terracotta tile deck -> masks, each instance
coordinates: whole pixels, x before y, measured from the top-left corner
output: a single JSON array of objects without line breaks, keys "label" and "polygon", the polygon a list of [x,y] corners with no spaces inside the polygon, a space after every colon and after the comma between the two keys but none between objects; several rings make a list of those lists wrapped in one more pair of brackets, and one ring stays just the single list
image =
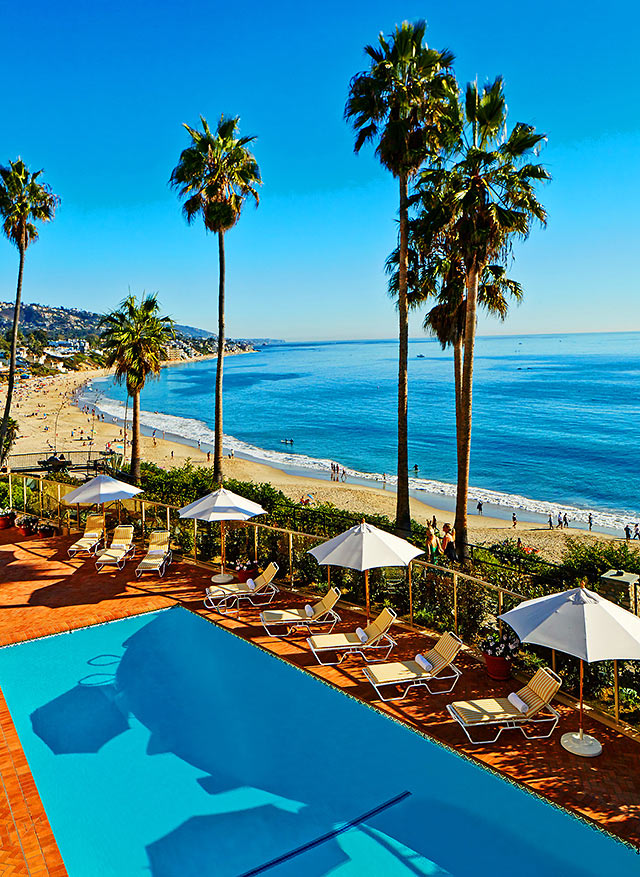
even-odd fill
[{"label": "terracotta tile deck", "polygon": [[[468,653],[457,661],[464,674],[453,694],[440,697],[417,693],[396,704],[380,704],[355,659],[336,669],[317,666],[302,637],[280,640],[265,636],[262,626],[256,626],[257,611],[247,611],[237,619],[227,619],[203,609],[202,598],[210,573],[189,563],[173,563],[164,579],[148,576],[136,582],[131,562],[122,573],[95,573],[94,562],[66,557],[70,539],[41,540],[20,537],[13,531],[0,531],[0,646],[158,609],[179,603],[414,728],[556,803],[572,810],[640,849],[640,745],[619,733],[587,719],[586,726],[604,745],[603,755],[593,761],[570,756],[559,745],[560,734],[576,728],[576,712],[560,705],[561,723],[550,740],[526,741],[519,732],[505,732],[495,745],[472,747],[443,708],[449,700],[506,693],[515,686],[490,682],[481,666]],[[0,876],[48,874],[60,877],[66,872],[7,708],[0,693]],[[428,648],[427,637],[396,627],[397,656],[404,659]],[[353,629],[363,618],[349,610],[341,611],[344,629]],[[281,605],[307,602],[285,593],[280,601]]]}]

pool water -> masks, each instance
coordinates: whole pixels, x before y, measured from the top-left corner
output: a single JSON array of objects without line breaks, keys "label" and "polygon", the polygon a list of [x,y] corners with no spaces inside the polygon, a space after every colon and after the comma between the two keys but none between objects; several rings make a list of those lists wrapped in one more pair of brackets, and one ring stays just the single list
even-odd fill
[{"label": "pool water", "polygon": [[0,649],[0,682],[70,877],[149,875],[156,877],[197,877],[266,874],[275,877],[352,877],[356,875],[454,875],[464,877],[516,872],[521,877],[594,877],[607,873],[637,877],[639,857],[618,842],[298,670],[179,607],[168,610]]}]

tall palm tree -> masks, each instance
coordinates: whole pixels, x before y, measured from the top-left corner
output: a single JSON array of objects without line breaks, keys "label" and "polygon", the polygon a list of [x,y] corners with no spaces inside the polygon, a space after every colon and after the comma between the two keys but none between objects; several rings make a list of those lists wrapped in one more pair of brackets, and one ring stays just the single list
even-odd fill
[{"label": "tall palm tree", "polygon": [[246,198],[251,197],[257,206],[259,202],[257,186],[263,184],[257,162],[247,147],[256,137],[240,137],[238,130],[239,117],[226,117],[221,115],[215,134],[201,115],[202,131],[184,125],[191,138],[191,144],[181,153],[179,162],[170,175],[170,184],[184,200],[183,213],[189,225],[200,215],[204,223],[205,230],[218,234],[219,267],[217,366],[215,400],[214,481],[223,482],[223,407],[222,392],[225,337],[225,259],[224,234],[238,222]]},{"label": "tall palm tree", "polygon": [[104,316],[99,323],[102,329],[101,337],[105,353],[105,365],[115,369],[115,378],[120,383],[125,382],[128,394],[132,397],[132,410],[131,476],[135,484],[139,484],[141,459],[140,446],[140,394],[148,378],[158,376],[163,360],[167,359],[166,344],[174,337],[173,322],[168,316],[161,317],[156,295],[143,295],[139,303],[131,292],[122,302],[119,309]]},{"label": "tall palm tree", "polygon": [[39,232],[35,223],[51,221],[54,217],[56,208],[61,200],[53,193],[50,187],[39,179],[43,171],[31,172],[19,158],[5,166],[0,166],[0,215],[3,233],[8,240],[16,246],[19,252],[19,262],[17,287],[12,326],[10,359],[5,408],[0,426],[0,461],[3,462],[11,444],[5,441],[9,427],[12,398],[15,379],[15,368],[25,256],[27,248],[38,239]]},{"label": "tall palm tree", "polygon": [[381,163],[399,182],[398,312],[399,325],[397,492],[396,527],[399,533],[409,534],[411,526],[408,480],[407,413],[408,405],[408,303],[407,299],[409,182],[426,160],[435,158],[452,138],[451,120],[456,121],[457,87],[450,71],[454,58],[452,52],[431,50],[424,41],[426,25],[421,21],[414,24],[405,22],[387,39],[380,33],[377,46],[365,46],[365,52],[370,60],[369,69],[352,77],[344,118],[351,122],[356,133],[355,151],[359,152],[366,142],[376,142],[375,152]]},{"label": "tall palm tree", "polygon": [[527,238],[534,220],[545,225],[547,213],[535,194],[536,184],[551,179],[548,171],[535,160],[546,137],[529,124],[517,123],[507,136],[507,111],[502,79],[498,79],[479,90],[476,82],[467,86],[465,106],[466,125],[455,162],[447,172],[445,182],[452,211],[452,232],[458,242],[460,256],[464,265],[466,289],[463,362],[462,366],[456,514],[457,542],[464,557],[468,555],[467,521],[472,415],[473,366],[480,281],[488,265],[503,262],[510,253],[515,238]]}]

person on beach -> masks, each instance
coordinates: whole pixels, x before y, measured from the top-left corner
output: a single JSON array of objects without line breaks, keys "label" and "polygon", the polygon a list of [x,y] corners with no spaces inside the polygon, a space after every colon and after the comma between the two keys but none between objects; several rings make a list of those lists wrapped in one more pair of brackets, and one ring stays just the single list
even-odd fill
[{"label": "person on beach", "polygon": [[639,539],[640,541],[640,525],[639,523],[635,523],[633,538],[635,539]]},{"label": "person on beach", "polygon": [[386,489],[386,484],[387,480],[386,477],[386,473],[383,473],[382,477],[383,485],[383,489]]},{"label": "person on beach", "polygon": [[569,522],[566,512],[563,516],[563,528],[568,528],[569,526]]},{"label": "person on beach", "polygon": [[210,462],[211,454],[210,452],[207,452],[207,463],[209,463]]},{"label": "person on beach", "polygon": [[588,518],[588,528],[590,532],[592,531],[593,519],[592,515],[593,514],[589,513]]},{"label": "person on beach", "polygon": [[624,529],[626,540],[627,542],[630,541],[632,532],[629,524],[627,524]]},{"label": "person on beach", "polygon": [[551,514],[549,513],[548,519],[549,529],[552,530],[553,528],[553,520]]},{"label": "person on beach", "polygon": [[478,499],[477,506],[477,511],[479,515],[483,515],[483,501],[479,500]]},{"label": "person on beach", "polygon": [[434,513],[432,520],[431,525],[434,530],[438,529],[437,528],[437,522],[435,514]]},{"label": "person on beach", "polygon": [[562,530],[563,525],[563,521],[561,512],[559,510],[557,517],[557,527]]},{"label": "person on beach", "polygon": [[516,529],[517,523],[517,516],[515,512],[512,515],[512,523],[513,529]]},{"label": "person on beach", "polygon": [[344,467],[343,466],[342,471],[341,478],[342,482],[346,482],[346,471]]}]

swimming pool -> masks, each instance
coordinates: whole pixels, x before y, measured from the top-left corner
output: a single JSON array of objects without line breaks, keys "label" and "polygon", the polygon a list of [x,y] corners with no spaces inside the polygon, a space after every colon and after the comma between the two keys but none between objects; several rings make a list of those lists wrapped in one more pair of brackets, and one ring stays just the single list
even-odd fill
[{"label": "swimming pool", "polygon": [[0,649],[0,682],[70,877],[149,875],[156,877],[268,874],[274,877],[380,875],[488,875],[516,871],[520,877],[590,877],[614,872],[619,877],[638,875],[638,857],[630,850],[588,826],[191,613],[177,608]]}]

